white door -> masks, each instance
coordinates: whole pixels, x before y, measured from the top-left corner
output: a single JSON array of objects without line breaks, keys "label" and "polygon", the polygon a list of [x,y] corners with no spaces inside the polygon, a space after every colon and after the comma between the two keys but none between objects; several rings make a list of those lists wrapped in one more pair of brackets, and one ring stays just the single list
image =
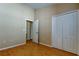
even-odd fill
[{"label": "white door", "polygon": [[52,20],[52,34],[53,32],[52,37],[52,46],[56,48],[62,49],[62,21],[61,16],[57,16],[59,17],[53,17]]},{"label": "white door", "polygon": [[77,42],[76,37],[76,17],[77,19],[76,15],[77,17],[76,12],[68,14],[62,16],[63,22],[63,46],[64,50],[75,53],[77,52],[77,45],[76,42],[77,44],[76,40]]},{"label": "white door", "polygon": [[77,53],[77,20],[76,22],[77,18],[77,12],[73,12],[73,13],[66,14],[64,15],[56,16],[52,18],[52,46],[56,48],[62,49],[66,51],[72,52],[73,53]]},{"label": "white door", "polygon": [[33,23],[33,42],[38,43],[38,20],[35,20]]},{"label": "white door", "polygon": [[77,45],[78,49],[77,47],[78,51],[77,53],[79,56],[79,9],[78,11],[78,17],[77,24],[78,22],[78,26],[77,30],[78,28],[77,32],[77,36],[78,42],[77,40]]}]

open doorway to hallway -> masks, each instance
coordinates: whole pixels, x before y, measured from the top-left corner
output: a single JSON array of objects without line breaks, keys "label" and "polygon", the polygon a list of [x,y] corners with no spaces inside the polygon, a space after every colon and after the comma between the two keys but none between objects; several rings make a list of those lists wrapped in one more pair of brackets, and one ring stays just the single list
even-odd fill
[{"label": "open doorway to hallway", "polygon": [[39,38],[38,31],[38,20],[33,21],[29,20],[26,20],[26,41],[31,41],[37,43],[39,43],[39,39],[38,36]]},{"label": "open doorway to hallway", "polygon": [[34,22],[26,20],[26,40],[32,40],[32,23]]}]

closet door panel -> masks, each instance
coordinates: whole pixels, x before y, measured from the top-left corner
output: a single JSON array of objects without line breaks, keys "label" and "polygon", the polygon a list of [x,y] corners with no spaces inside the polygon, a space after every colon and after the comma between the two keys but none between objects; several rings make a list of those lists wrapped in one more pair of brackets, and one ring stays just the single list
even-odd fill
[{"label": "closet door panel", "polygon": [[78,50],[77,53],[79,56],[79,9],[78,12],[78,21],[77,19],[78,23],[78,27],[77,30],[78,28],[77,35],[77,39],[78,39],[77,43],[78,47],[77,45],[78,49],[77,47]]},{"label": "closet door panel", "polygon": [[62,20],[63,18],[63,46],[64,50],[71,52],[76,53],[76,12],[72,13],[64,15],[63,14]]},{"label": "closet door panel", "polygon": [[57,33],[56,35],[58,36],[56,38],[58,42],[58,48],[61,49],[62,49],[62,16],[58,16],[57,18],[56,25],[57,29],[56,27]]},{"label": "closet door panel", "polygon": [[62,21],[61,16],[59,17],[55,17],[54,20],[53,22],[52,20],[53,24],[53,28],[52,26],[53,32],[52,31],[53,35],[53,37],[52,35],[53,39],[52,42],[53,40],[53,47],[57,48],[62,49]]},{"label": "closet door panel", "polygon": [[56,17],[52,17],[52,46],[56,48],[58,48],[58,44],[57,37],[57,28],[56,30],[57,26],[56,28],[56,22],[57,18]]}]

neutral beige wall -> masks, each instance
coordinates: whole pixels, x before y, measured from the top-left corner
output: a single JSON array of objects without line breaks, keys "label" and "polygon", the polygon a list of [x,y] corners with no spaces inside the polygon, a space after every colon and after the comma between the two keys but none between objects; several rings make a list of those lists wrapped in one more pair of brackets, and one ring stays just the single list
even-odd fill
[{"label": "neutral beige wall", "polygon": [[14,3],[10,4],[6,3],[3,4],[4,3],[0,4],[0,49],[12,46],[24,43],[25,41],[26,43],[26,32],[25,34],[26,31],[25,21],[26,22],[25,20],[27,17],[33,20],[34,20],[34,9],[31,8],[26,5],[22,4],[12,4]]},{"label": "neutral beige wall", "polygon": [[51,27],[52,22],[51,24],[52,18],[52,16],[55,15],[69,11],[74,10],[79,8],[79,4],[54,4],[56,5],[52,5],[44,8],[38,9],[37,8],[36,12],[35,16],[36,14],[36,20],[37,18],[40,22],[39,29],[40,27],[39,32],[39,38],[40,40],[39,39],[40,43],[42,43],[48,45],[52,46],[51,45],[51,31],[52,25]]},{"label": "neutral beige wall", "polygon": [[52,8],[54,11],[53,15],[54,13],[54,15],[62,13],[69,11],[71,11],[79,8],[79,4],[69,3],[63,3],[61,4],[55,4]]},{"label": "neutral beige wall", "polygon": [[37,18],[35,19],[38,19],[40,24],[39,27],[39,39],[40,43],[47,44],[47,45],[51,45],[51,23],[52,11],[51,13],[52,10],[51,5],[50,7],[38,9],[37,10],[36,14]]}]

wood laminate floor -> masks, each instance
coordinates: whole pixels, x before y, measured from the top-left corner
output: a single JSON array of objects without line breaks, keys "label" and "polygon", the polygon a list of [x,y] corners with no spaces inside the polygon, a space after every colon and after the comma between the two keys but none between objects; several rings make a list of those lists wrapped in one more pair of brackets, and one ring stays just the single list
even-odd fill
[{"label": "wood laminate floor", "polygon": [[77,56],[75,54],[64,51],[58,49],[52,48],[39,44],[34,43],[31,41],[26,41],[28,42],[24,45],[19,46],[14,48],[11,48],[6,50],[0,51],[0,56]]}]

